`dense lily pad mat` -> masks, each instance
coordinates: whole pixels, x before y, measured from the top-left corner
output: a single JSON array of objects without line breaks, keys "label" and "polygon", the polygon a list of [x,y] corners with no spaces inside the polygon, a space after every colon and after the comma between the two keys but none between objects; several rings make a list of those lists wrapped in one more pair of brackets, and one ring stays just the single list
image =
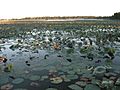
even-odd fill
[{"label": "dense lily pad mat", "polygon": [[23,25],[25,24],[11,25],[4,25],[0,27],[5,29],[4,34],[7,30],[6,28],[11,26],[17,29],[15,31],[11,28],[13,30],[6,32],[6,36],[13,34],[13,36],[8,37],[4,38],[0,38],[0,89],[3,90],[9,88],[12,90],[92,90],[109,90],[111,87],[114,90],[119,90],[120,84],[120,60],[119,62],[120,54],[120,32],[119,21],[109,21],[105,20],[101,21],[89,21],[67,22],[61,22],[33,24],[29,24]]}]

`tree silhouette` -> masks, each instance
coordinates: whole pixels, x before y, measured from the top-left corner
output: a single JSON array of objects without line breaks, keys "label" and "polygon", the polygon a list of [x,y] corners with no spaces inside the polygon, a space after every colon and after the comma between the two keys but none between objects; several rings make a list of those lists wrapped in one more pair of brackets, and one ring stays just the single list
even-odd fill
[{"label": "tree silhouette", "polygon": [[114,13],[114,15],[110,18],[115,19],[120,19],[120,12],[116,12],[118,13]]}]

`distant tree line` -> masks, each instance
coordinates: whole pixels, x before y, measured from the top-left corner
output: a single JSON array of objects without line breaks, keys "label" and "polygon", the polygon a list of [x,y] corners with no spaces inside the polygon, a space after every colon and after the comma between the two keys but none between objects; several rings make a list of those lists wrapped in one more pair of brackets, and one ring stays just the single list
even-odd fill
[{"label": "distant tree line", "polygon": [[90,19],[115,19],[120,20],[120,12],[116,12],[118,13],[114,13],[114,15],[110,16],[103,16],[105,17],[99,16],[100,17],[92,16],[61,16],[63,17],[59,16],[54,16],[50,17],[50,16],[36,17],[26,17],[21,19],[21,20],[32,19],[42,19],[46,20],[51,19],[77,19],[81,18]]},{"label": "distant tree line", "polygon": [[[115,19],[120,20],[120,12],[115,12],[117,13],[113,13],[115,14],[111,16],[98,16],[100,17],[94,16],[49,16],[35,17],[27,17],[19,19],[10,19],[13,20],[33,20],[31,19],[36,20],[42,19],[43,20],[56,19],[78,19],[82,18],[87,19]],[[1,18],[0,20],[2,20]]]},{"label": "distant tree line", "polygon": [[120,21],[120,12],[116,12],[118,13],[113,13],[115,14],[110,17],[113,19],[119,19]]},{"label": "distant tree line", "polygon": [[41,17],[29,17],[23,18],[20,20],[33,19],[42,19],[46,20],[51,19],[77,19],[81,18],[92,19],[97,17],[93,16],[51,16],[53,17],[49,16],[45,16]]},{"label": "distant tree line", "polygon": [[113,13],[115,14],[111,16],[102,16],[104,17],[101,16],[95,18],[99,19],[111,19],[120,20],[120,12],[115,12],[117,13]]}]

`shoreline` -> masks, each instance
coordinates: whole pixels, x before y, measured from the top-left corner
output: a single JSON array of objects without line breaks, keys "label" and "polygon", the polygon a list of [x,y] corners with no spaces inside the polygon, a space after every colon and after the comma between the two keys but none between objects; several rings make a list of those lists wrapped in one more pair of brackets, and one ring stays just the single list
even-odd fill
[{"label": "shoreline", "polygon": [[70,18],[72,19],[68,18],[70,19],[16,19],[14,20],[10,19],[6,20],[8,19],[4,20],[0,20],[0,24],[12,24],[25,23],[35,23],[48,22],[71,22],[84,21],[99,21],[110,20],[108,19],[104,19],[90,18],[82,18],[74,19]]}]

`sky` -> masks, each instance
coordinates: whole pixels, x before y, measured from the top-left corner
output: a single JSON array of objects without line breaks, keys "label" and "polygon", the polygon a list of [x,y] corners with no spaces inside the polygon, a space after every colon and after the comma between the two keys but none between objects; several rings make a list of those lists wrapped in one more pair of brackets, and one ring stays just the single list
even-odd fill
[{"label": "sky", "polygon": [[0,19],[9,19],[16,18],[31,17],[48,16],[110,16],[114,14],[116,12],[120,12],[120,0],[0,0]]}]

